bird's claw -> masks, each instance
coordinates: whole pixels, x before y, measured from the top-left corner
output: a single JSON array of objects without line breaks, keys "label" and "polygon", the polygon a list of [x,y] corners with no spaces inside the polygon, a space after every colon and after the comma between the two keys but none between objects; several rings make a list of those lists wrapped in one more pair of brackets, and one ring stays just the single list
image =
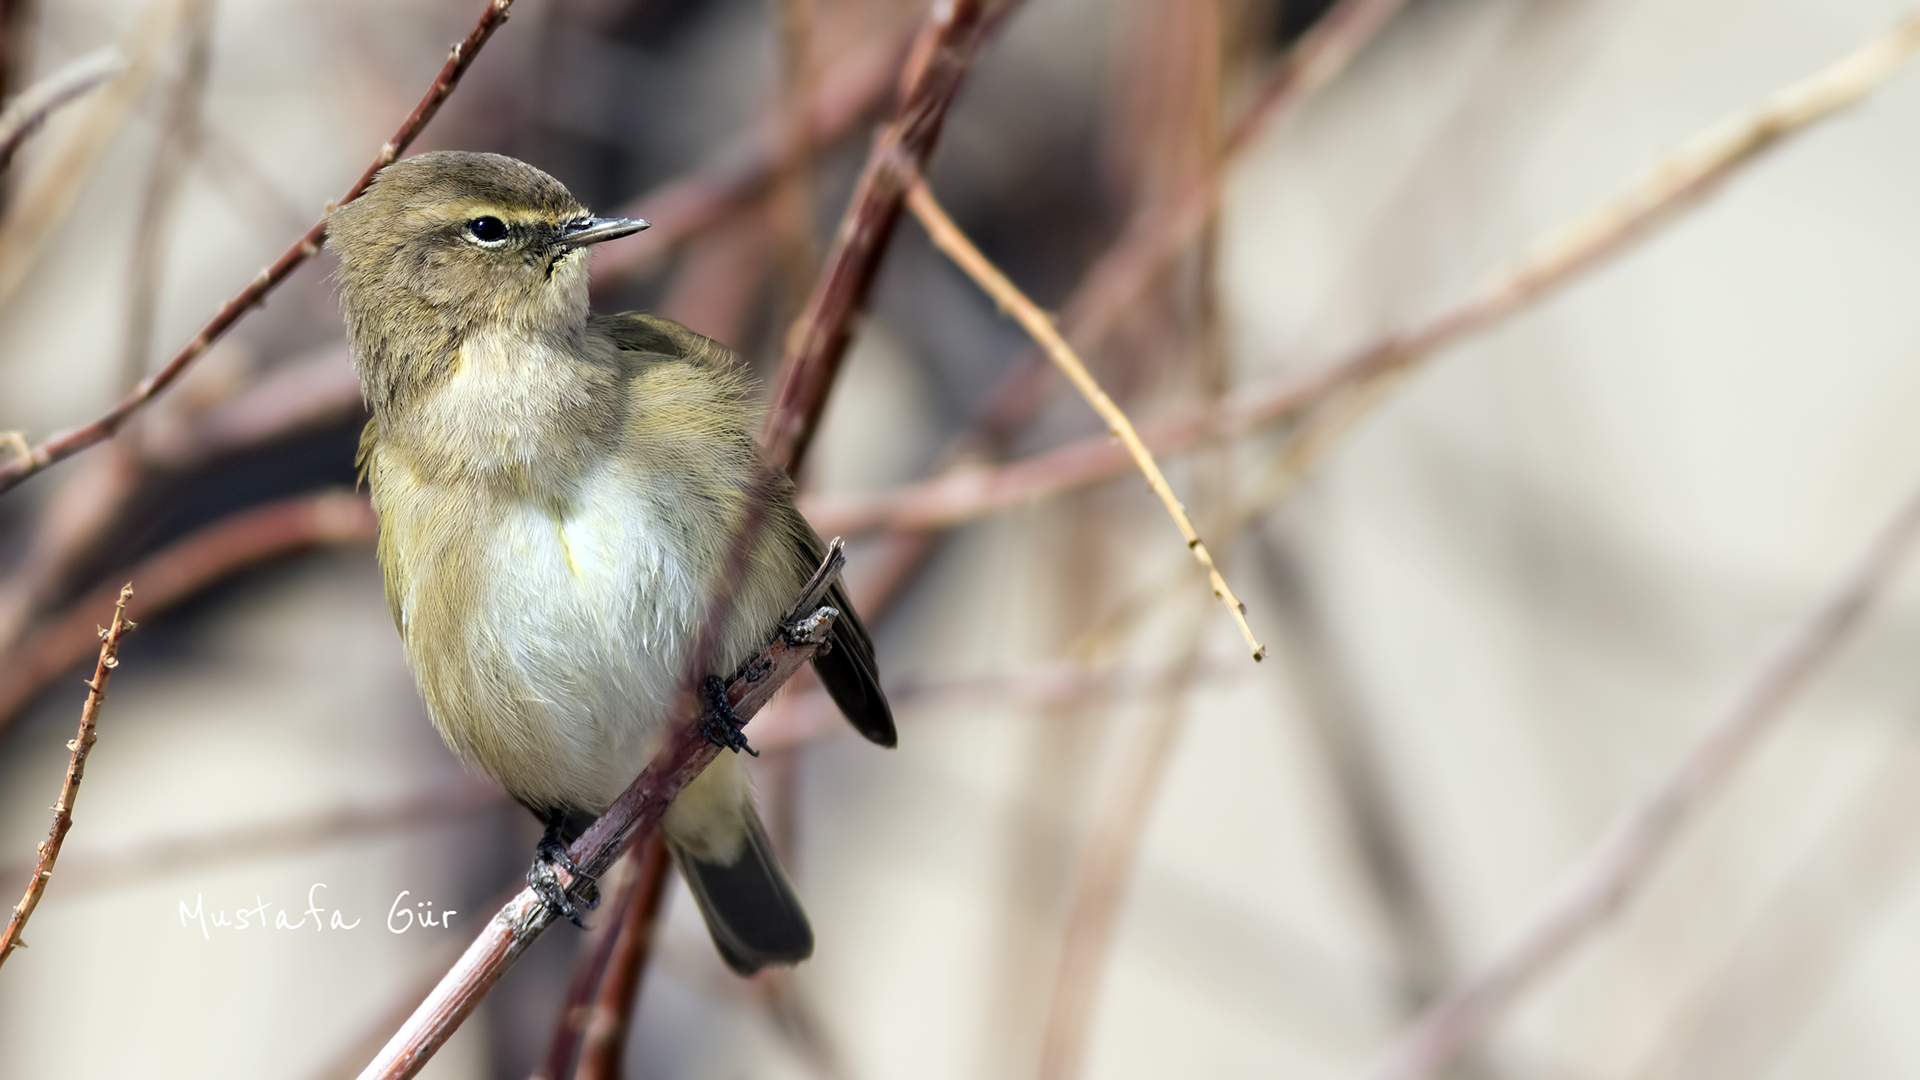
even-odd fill
[{"label": "bird's claw", "polygon": [[702,734],[711,742],[724,749],[731,749],[737,753],[742,751],[757,758],[760,753],[750,746],[742,730],[746,722],[735,710],[727,698],[726,683],[717,676],[708,676],[701,685],[710,709],[701,717],[700,726]]},{"label": "bird's claw", "polygon": [[[590,911],[597,908],[599,901],[597,882],[570,858],[565,845],[552,835],[543,837],[536,849],[535,858],[527,873],[526,882],[554,914],[565,918],[578,927],[585,928],[581,908]],[[572,882],[571,887],[562,884],[556,869],[564,869]]]}]

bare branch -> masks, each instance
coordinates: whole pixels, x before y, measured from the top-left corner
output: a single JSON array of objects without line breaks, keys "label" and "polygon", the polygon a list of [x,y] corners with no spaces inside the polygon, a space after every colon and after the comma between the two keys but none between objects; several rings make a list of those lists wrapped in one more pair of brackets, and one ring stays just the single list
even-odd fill
[{"label": "bare branch", "polygon": [[[326,221],[324,216],[245,288],[228,300],[188,343],[155,373],[142,380],[126,397],[100,417],[86,425],[57,434],[0,465],[0,494],[31,476],[114,435],[135,412],[178,379],[190,365],[301,265],[318,252],[325,239]],[[422,99],[340,202],[350,202],[365,190],[379,170],[396,160],[437,112],[494,31],[506,21],[513,0],[489,0],[479,20],[464,40],[453,46],[446,63]]]},{"label": "bare branch", "polygon": [[[1854,102],[1893,73],[1920,44],[1920,16],[1914,17],[1822,73],[1784,90],[1754,110],[1709,129],[1618,194],[1547,234],[1509,267],[1462,302],[1414,328],[1387,335],[1330,364],[1239,389],[1218,405],[1188,410],[1141,425],[1142,442],[1156,454],[1178,453],[1210,441],[1235,438],[1318,406],[1356,386],[1413,369],[1436,352],[1495,325],[1654,232],[1773,146]],[[942,528],[1116,476],[1132,464],[1127,449],[1095,436],[998,467],[970,466],[871,497],[809,504],[807,514],[820,530],[851,535],[879,526],[900,529]]]},{"label": "bare branch", "polygon": [[58,109],[126,72],[130,63],[117,48],[106,47],[73,60],[24,90],[10,101],[0,113],[0,171],[7,169],[21,145]]},{"label": "bare branch", "polygon": [[593,288],[598,290],[651,268],[687,240],[721,222],[748,203],[770,191],[775,180],[810,147],[826,145],[849,133],[860,119],[870,113],[894,84],[905,45],[892,41],[883,48],[869,50],[850,59],[836,60],[831,79],[823,81],[806,112],[808,124],[804,131],[773,123],[761,127],[725,153],[712,165],[668,183],[623,205],[617,213],[654,222],[643,243],[600,246],[593,256]]},{"label": "bare branch", "polygon": [[650,954],[670,869],[666,847],[656,835],[636,852],[638,866],[632,900],[620,925],[613,927],[613,948],[589,1015],[574,1080],[618,1080],[640,980]]},{"label": "bare branch", "polygon": [[99,633],[100,650],[75,739],[69,743],[70,757],[58,798],[53,807],[54,817],[47,839],[39,845],[37,862],[23,898],[16,906],[0,938],[0,964],[4,963],[16,947],[24,947],[22,932],[43,894],[65,838],[72,825],[72,811],[88,755],[97,738],[96,723],[109,679],[118,662],[118,651],[123,634],[134,626],[126,617],[126,608],[133,591],[129,583],[121,589],[110,626]]},{"label": "bare branch", "polygon": [[780,378],[760,439],[772,462],[792,476],[804,457],[852,335],[854,321],[863,308],[882,255],[898,220],[908,184],[931,156],[948,109],[985,41],[1018,6],[1022,0],[949,0],[934,5],[909,58],[901,99],[892,120],[879,132],[814,291],[790,338]]},{"label": "bare branch", "polygon": [[[430,995],[361,1074],[361,1080],[393,1080],[414,1075],[472,1011],[510,965],[549,926],[554,914],[530,887],[522,891],[500,911]],[[607,812],[600,816],[568,853],[590,875],[601,874],[626,847],[654,833],[669,803],[720,751],[701,731],[702,719],[721,722],[703,710],[688,709],[686,714],[698,717],[674,731],[668,742]],[[743,719],[756,714],[777,689],[821,648],[838,612],[822,607],[788,634],[781,633],[760,655],[743,666],[727,685],[728,700]],[[757,533],[749,521],[746,535]]]},{"label": "bare branch", "polygon": [[[143,620],[239,570],[287,554],[319,545],[370,542],[376,534],[376,522],[364,497],[338,492],[280,501],[237,514],[182,539],[137,564],[130,574],[142,587],[135,613]],[[96,594],[79,601],[70,610],[35,633],[30,644],[0,659],[0,729],[49,682],[82,660],[93,639],[91,611],[98,611],[108,597]]]},{"label": "bare branch", "polygon": [[1152,456],[1127,417],[1098,384],[1047,316],[972,244],[942,210],[923,181],[916,177],[910,183],[906,200],[937,246],[947,254],[1037,341],[1107,425],[1110,435],[1119,441],[1179,529],[1196,561],[1207,571],[1215,595],[1231,614],[1257,662],[1265,657],[1266,649],[1255,637],[1246,620],[1244,605],[1237,599],[1219,571],[1212,556]]},{"label": "bare branch", "polygon": [[1516,937],[1482,969],[1446,994],[1376,1060],[1366,1075],[1372,1080],[1415,1080],[1437,1076],[1518,997],[1556,967],[1584,939],[1624,906],[1649,876],[1692,815],[1719,792],[1729,776],[1796,693],[1835,651],[1899,568],[1920,530],[1920,490],[1916,490],[1874,539],[1858,562],[1809,615],[1790,629],[1741,683],[1727,704],[1655,789],[1625,809],[1601,838],[1564,876]]}]

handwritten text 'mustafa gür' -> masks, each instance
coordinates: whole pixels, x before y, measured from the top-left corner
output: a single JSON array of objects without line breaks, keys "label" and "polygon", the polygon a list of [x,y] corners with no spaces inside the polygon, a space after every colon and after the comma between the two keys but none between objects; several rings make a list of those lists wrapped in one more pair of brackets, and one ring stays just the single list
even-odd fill
[{"label": "handwritten text 'mustafa g\u00fcr'", "polygon": [[[317,893],[329,886],[318,882],[308,888],[306,909],[299,912],[256,897],[256,906],[206,911],[202,894],[197,894],[191,907],[182,899],[178,904],[178,914],[182,928],[197,926],[209,940],[213,929],[242,931],[253,929],[298,930],[310,928],[318,932],[330,930],[353,930],[361,925],[363,919],[347,917],[339,908],[326,909],[319,906]],[[407,901],[411,891],[402,890],[396,897],[387,914],[386,927],[391,933],[400,934],[414,928],[449,928],[456,909],[435,910],[431,900]]]}]

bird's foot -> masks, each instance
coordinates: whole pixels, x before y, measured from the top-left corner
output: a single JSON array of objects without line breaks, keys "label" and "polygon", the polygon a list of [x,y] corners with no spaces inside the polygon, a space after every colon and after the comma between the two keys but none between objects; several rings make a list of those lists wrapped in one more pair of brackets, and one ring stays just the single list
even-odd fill
[{"label": "bird's foot", "polygon": [[759,757],[759,752],[750,746],[742,730],[746,722],[734,709],[727,697],[726,683],[717,676],[708,676],[701,686],[709,708],[700,721],[702,735],[719,747],[737,752],[746,751],[750,756]]},{"label": "bird's foot", "polygon": [[[580,908],[592,911],[599,905],[597,882],[571,859],[565,844],[560,841],[556,828],[551,824],[537,846],[535,857],[526,877],[527,883],[554,914],[565,918],[578,927],[585,928]],[[563,885],[558,870],[564,870],[569,877],[570,885]]]}]

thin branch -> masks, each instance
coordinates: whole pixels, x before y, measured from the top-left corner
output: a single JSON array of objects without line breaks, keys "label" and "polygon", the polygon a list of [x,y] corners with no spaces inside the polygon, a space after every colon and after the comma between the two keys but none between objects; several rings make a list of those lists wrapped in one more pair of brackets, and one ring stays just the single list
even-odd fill
[{"label": "thin branch", "polygon": [[1021,0],[945,0],[934,5],[910,56],[902,96],[893,119],[879,132],[807,307],[790,336],[781,376],[759,440],[773,463],[792,476],[805,456],[886,247],[899,218],[908,183],[926,163],[936,145],[946,113],[985,41],[1020,4]]},{"label": "thin branch", "polygon": [[[1059,321],[1065,337],[1083,352],[1094,353],[1118,324],[1121,316],[1136,305],[1171,260],[1196,240],[1219,206],[1228,169],[1261,135],[1295,113],[1312,95],[1338,75],[1402,5],[1405,0],[1342,0],[1317,21],[1262,81],[1252,100],[1229,127],[1218,151],[1204,169],[1172,197],[1139,212],[1120,237],[1095,260],[1064,306]],[[980,425],[996,440],[1014,430],[1038,407],[1046,358],[1038,348],[1024,356],[992,392]]]},{"label": "thin branch", "polygon": [[188,162],[199,151],[203,102],[211,68],[214,15],[212,0],[185,0],[183,15],[184,54],[180,72],[169,89],[165,116],[153,156],[136,221],[129,268],[128,311],[124,333],[121,388],[135,385],[145,373],[149,360],[173,216]]},{"label": "thin branch", "polygon": [[1595,845],[1564,876],[1520,932],[1492,961],[1442,998],[1376,1060],[1366,1075],[1372,1080],[1412,1080],[1437,1076],[1519,996],[1554,969],[1576,946],[1626,904],[1648,878],[1689,819],[1721,790],[1729,776],[1793,697],[1836,651],[1901,565],[1920,530],[1920,489],[1915,490],[1850,571],[1807,617],[1790,628],[1739,686],[1729,701],[1656,788],[1624,810]]},{"label": "thin branch", "polygon": [[[1440,350],[1487,329],[1540,300],[1593,267],[1651,235],[1770,148],[1859,99],[1885,79],[1920,46],[1920,16],[1912,16],[1874,42],[1812,78],[1785,89],[1754,110],[1709,129],[1622,192],[1548,233],[1508,268],[1462,302],[1414,328],[1389,334],[1327,365],[1242,388],[1217,406],[1186,410],[1142,425],[1142,441],[1160,454],[1183,452],[1208,441],[1235,438],[1318,406],[1360,384],[1409,371]],[[807,515],[821,531],[852,535],[881,525],[895,529],[944,528],[1119,475],[1132,464],[1127,449],[1095,436],[998,467],[970,466],[868,498],[811,503]]]},{"label": "thin branch", "polygon": [[[469,775],[456,784],[443,784],[384,803],[337,806],[275,821],[250,821],[233,827],[102,850],[83,848],[66,854],[62,866],[62,895],[130,884],[158,876],[305,850],[325,844],[376,837],[470,819],[481,811],[506,804],[506,795],[498,785]],[[0,880],[27,869],[25,863],[0,867]]]},{"label": "thin branch", "polygon": [[637,868],[632,900],[622,922],[615,928],[613,949],[590,1012],[574,1080],[618,1080],[639,986],[654,940],[670,865],[665,845],[656,834],[636,850]]},{"label": "thin branch", "polygon": [[[554,914],[530,887],[517,894],[490,922],[479,937],[361,1075],[361,1080],[394,1079],[413,1076],[466,1018],[515,959],[548,927]],[[706,710],[688,710],[697,718],[674,730],[668,742],[613,805],[569,848],[570,857],[590,875],[601,874],[626,847],[653,833],[671,800],[714,759],[720,749],[701,732],[702,721],[723,722]],[[781,634],[757,657],[743,666],[727,685],[727,698],[742,719],[752,717],[781,685],[822,647],[838,612],[822,607],[795,626],[793,635]]]},{"label": "thin branch", "polygon": [[601,895],[599,916],[576,947],[575,966],[542,1064],[529,1080],[567,1080],[572,1077],[581,1042],[592,1014],[594,1002],[635,899],[635,865],[638,852],[630,851],[621,856],[597,884]]},{"label": "thin branch", "polygon": [[123,634],[134,626],[126,617],[126,608],[133,591],[129,583],[121,589],[110,626],[99,633],[100,650],[75,739],[69,743],[70,757],[58,798],[53,807],[54,817],[47,839],[39,845],[37,862],[22,900],[16,905],[4,931],[0,933],[0,964],[4,963],[15,948],[26,946],[21,936],[25,926],[41,899],[66,836],[72,825],[72,811],[88,755],[97,738],[96,726],[109,678],[118,664],[118,651]]},{"label": "thin branch", "polygon": [[764,125],[720,156],[716,163],[668,183],[623,205],[617,213],[654,222],[645,243],[600,246],[594,255],[592,288],[599,291],[652,267],[692,237],[729,218],[748,203],[769,193],[775,180],[811,147],[820,147],[838,140],[871,112],[895,84],[905,42],[889,42],[885,47],[867,50],[853,58],[836,60],[832,79],[823,82],[806,111],[807,127],[801,130],[778,123]]},{"label": "thin branch", "polygon": [[117,48],[106,47],[84,55],[68,63],[24,90],[10,101],[0,113],[0,171],[6,170],[20,147],[58,109],[126,72],[129,66],[127,58]]},{"label": "thin branch", "polygon": [[[142,620],[245,568],[314,546],[371,542],[378,528],[370,508],[362,496],[339,492],[280,501],[237,514],[180,540],[136,564],[130,575],[142,585],[135,614]],[[93,639],[90,612],[99,610],[107,598],[96,593],[76,603],[66,615],[51,622],[34,634],[31,643],[0,660],[0,729],[50,681],[82,660]]]},{"label": "thin branch", "polygon": [[1003,275],[963,234],[940,207],[923,181],[916,178],[910,184],[906,201],[928,231],[935,244],[967,272],[1004,310],[1008,311],[1045,350],[1107,426],[1111,436],[1119,440],[1177,526],[1197,562],[1207,571],[1214,593],[1235,620],[1256,661],[1263,659],[1266,651],[1246,622],[1244,605],[1233,594],[1205,544],[1144,443],[1123,412],[1100,387],[1054,325],[1052,320]]},{"label": "thin branch", "polygon": [[[1151,813],[1174,757],[1173,752],[1188,713],[1183,689],[1168,694],[1125,747],[1123,763],[1093,812],[1092,825],[1076,861],[1069,905],[1049,1001],[1038,1072],[1040,1080],[1071,1080],[1080,1075],[1100,977],[1111,948],[1126,890]],[[1199,662],[1202,635],[1190,634],[1175,667],[1189,680]]]},{"label": "thin branch", "polygon": [[[56,434],[0,466],[0,494],[31,476],[114,435],[136,411],[178,379],[191,364],[301,265],[318,252],[325,239],[326,221],[324,216],[245,288],[228,300],[196,335],[160,369],[140,382],[123,400],[91,423]],[[452,47],[449,57],[425,95],[340,202],[344,203],[358,197],[382,168],[396,160],[432,118],[460,80],[493,32],[506,21],[513,0],[487,0],[486,8],[466,39]]]}]

